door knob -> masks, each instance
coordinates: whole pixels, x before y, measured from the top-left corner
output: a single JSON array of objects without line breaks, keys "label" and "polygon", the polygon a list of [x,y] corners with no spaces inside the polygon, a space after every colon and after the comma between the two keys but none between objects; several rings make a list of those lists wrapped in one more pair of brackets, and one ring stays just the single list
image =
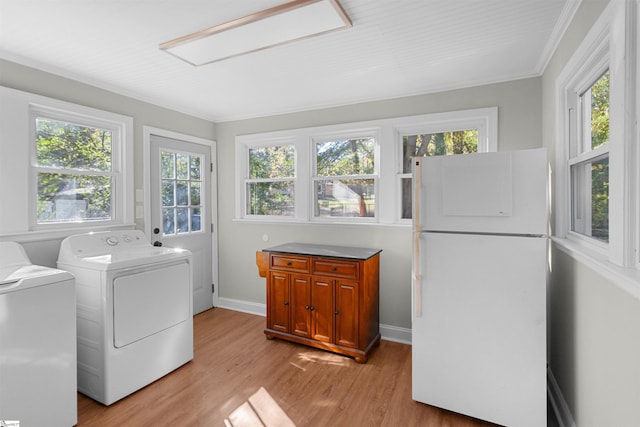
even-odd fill
[{"label": "door knob", "polygon": [[157,247],[161,247],[162,246],[162,242],[158,241],[154,241],[153,244],[153,246]]}]

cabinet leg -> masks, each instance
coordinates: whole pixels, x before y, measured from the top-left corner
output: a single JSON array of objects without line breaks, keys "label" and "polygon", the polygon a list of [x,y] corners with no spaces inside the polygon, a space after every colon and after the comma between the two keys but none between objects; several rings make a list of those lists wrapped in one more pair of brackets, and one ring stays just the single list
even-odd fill
[{"label": "cabinet leg", "polygon": [[276,338],[274,336],[269,334],[265,334],[265,335],[268,340],[272,340]]},{"label": "cabinet leg", "polygon": [[354,359],[357,363],[366,363],[367,361],[367,356],[365,355],[361,355],[359,356],[355,356]]}]

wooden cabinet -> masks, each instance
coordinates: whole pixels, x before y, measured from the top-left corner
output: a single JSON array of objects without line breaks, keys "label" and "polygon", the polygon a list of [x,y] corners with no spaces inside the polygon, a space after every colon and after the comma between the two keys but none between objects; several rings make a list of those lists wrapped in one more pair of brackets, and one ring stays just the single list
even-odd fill
[{"label": "wooden cabinet", "polygon": [[260,276],[267,279],[267,324],[265,332],[268,339],[279,338],[319,348],[354,357],[357,362],[364,363],[373,347],[379,343],[379,249],[370,249],[290,243],[256,252],[256,260]]}]

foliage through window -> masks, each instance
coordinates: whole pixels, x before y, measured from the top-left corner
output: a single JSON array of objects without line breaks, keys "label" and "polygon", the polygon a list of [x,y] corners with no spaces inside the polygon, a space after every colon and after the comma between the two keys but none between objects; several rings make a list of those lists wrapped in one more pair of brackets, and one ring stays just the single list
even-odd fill
[{"label": "foliage through window", "polygon": [[112,219],[114,202],[113,185],[113,145],[114,133],[112,129],[75,124],[38,116],[35,120],[35,165],[37,188],[37,224],[96,221],[107,221]]},{"label": "foliage through window", "polygon": [[161,151],[162,202],[163,235],[174,235],[179,233],[198,232],[202,231],[201,225],[202,203],[202,167],[203,159],[200,155],[164,150]]},{"label": "foliage through window", "polygon": [[572,200],[571,207],[572,215],[571,230],[582,235],[588,236],[603,242],[608,242],[609,236],[609,73],[607,69],[586,91],[579,95],[578,104],[579,111],[578,116],[579,128],[574,130],[577,135],[569,158]]},{"label": "foliage through window", "polygon": [[245,183],[246,199],[246,215],[285,216],[294,216],[295,161],[296,151],[294,145],[253,147],[248,150],[249,176]]},{"label": "foliage through window", "polygon": [[363,138],[340,139],[315,143],[315,154],[316,174],[314,178],[314,217],[318,218],[337,217],[374,217],[376,209],[376,174],[375,163],[376,141],[372,136]]},{"label": "foliage through window", "polygon": [[401,219],[412,219],[412,158],[415,157],[462,154],[474,153],[478,151],[478,129],[469,129],[444,132],[402,135],[402,173],[400,177],[401,181],[401,195],[402,199],[401,210]]}]

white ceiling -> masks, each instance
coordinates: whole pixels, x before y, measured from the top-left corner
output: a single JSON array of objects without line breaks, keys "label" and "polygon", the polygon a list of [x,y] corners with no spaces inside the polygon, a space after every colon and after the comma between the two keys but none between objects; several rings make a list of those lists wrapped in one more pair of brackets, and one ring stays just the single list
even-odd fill
[{"label": "white ceiling", "polygon": [[351,28],[198,67],[194,67],[159,49],[160,43],[287,2],[279,0],[0,0],[0,57],[216,122],[255,117],[420,94],[541,75],[580,0],[339,0],[353,24]]}]

